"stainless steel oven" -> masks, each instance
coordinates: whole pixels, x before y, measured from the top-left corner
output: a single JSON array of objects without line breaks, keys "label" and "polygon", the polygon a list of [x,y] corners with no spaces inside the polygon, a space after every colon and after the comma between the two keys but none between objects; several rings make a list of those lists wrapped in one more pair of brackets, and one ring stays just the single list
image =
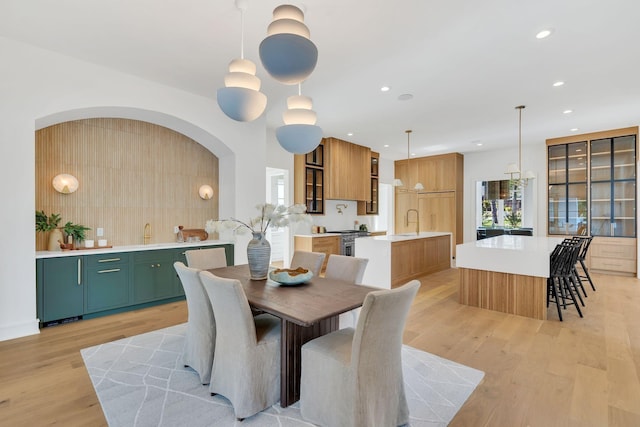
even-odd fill
[{"label": "stainless steel oven", "polygon": [[368,232],[353,230],[342,230],[340,231],[333,231],[330,233],[339,233],[341,237],[341,250],[340,254],[347,256],[355,256],[355,241],[356,237],[367,236],[370,234]]}]

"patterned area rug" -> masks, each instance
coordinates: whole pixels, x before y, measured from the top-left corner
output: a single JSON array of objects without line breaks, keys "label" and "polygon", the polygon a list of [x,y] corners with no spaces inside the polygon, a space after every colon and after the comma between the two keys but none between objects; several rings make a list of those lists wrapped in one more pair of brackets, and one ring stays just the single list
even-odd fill
[{"label": "patterned area rug", "polygon": [[[298,403],[283,409],[277,404],[239,423],[235,419],[230,402],[220,395],[210,396],[207,386],[202,386],[196,373],[189,368],[184,368],[181,360],[186,324],[176,326],[84,349],[81,353],[109,425],[113,427],[126,426],[243,426],[281,426],[291,427],[312,425],[301,418]],[[403,346],[402,354],[405,385],[411,415],[410,426],[446,426],[482,379],[485,373],[407,346]]]}]

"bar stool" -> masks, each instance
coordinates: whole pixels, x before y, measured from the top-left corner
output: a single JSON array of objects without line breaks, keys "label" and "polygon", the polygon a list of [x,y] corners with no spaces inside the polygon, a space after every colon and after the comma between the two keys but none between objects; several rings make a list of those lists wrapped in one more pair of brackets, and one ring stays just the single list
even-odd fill
[{"label": "bar stool", "polygon": [[574,239],[581,241],[581,250],[578,256],[578,261],[584,274],[578,274],[578,271],[576,269],[576,273],[579,279],[586,279],[588,280],[593,291],[597,291],[591,278],[587,267],[585,263],[586,256],[591,243],[593,238],[592,236],[574,236]]},{"label": "bar stool", "polygon": [[581,319],[583,316],[575,295],[578,291],[572,283],[573,269],[575,265],[580,247],[574,244],[559,243],[554,249],[550,257],[550,276],[547,281],[547,308],[551,302],[556,305],[560,321],[563,320],[560,305],[565,310],[568,302],[574,305]]}]

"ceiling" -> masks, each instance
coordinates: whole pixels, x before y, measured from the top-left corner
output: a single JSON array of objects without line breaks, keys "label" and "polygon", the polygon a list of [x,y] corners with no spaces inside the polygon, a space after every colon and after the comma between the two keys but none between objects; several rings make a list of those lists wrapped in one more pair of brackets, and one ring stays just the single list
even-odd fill
[{"label": "ceiling", "polygon": [[[406,129],[412,129],[411,149],[419,156],[458,151],[463,153],[518,146],[518,115],[515,105],[526,104],[522,117],[522,145],[543,143],[546,138],[582,133],[638,125],[640,121],[640,57],[638,53],[640,4],[637,0],[385,0],[309,0],[290,2],[305,9],[305,22],[319,51],[318,66],[302,86],[302,93],[313,98],[315,111],[325,136],[333,136],[371,147],[387,159],[407,158]],[[2,0],[0,7],[0,35],[172,86],[214,100],[217,88],[221,87],[230,60],[240,56],[241,16],[233,0]],[[258,76],[268,100],[266,118],[268,127],[280,127],[287,96],[297,94],[297,86],[285,86],[272,79],[260,65],[258,50],[276,6],[285,2],[273,0],[247,0],[244,37],[244,57],[258,63]],[[554,33],[544,40],[535,39],[536,32],[551,27]],[[411,93],[412,100],[399,101],[398,96]],[[384,84],[392,88],[387,93],[379,90]],[[565,81],[564,86],[552,87],[555,81]]]}]

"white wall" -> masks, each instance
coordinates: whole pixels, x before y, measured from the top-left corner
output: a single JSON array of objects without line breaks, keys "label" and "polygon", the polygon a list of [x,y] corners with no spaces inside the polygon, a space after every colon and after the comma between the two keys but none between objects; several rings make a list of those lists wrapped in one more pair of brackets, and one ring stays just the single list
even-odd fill
[{"label": "white wall", "polygon": [[[518,156],[517,145],[512,149],[505,149],[465,154],[464,159],[464,242],[474,241],[476,237],[476,182],[480,181],[508,179],[508,175],[504,174],[507,164],[516,161]],[[547,231],[546,216],[546,141],[541,141],[534,144],[528,144],[522,148],[522,170],[532,170],[536,175],[536,179],[527,185],[532,186],[533,193],[531,200],[527,199],[527,216],[532,215],[531,223],[527,220],[527,225],[531,224],[536,235],[546,236]]]},{"label": "white wall", "polygon": [[[38,333],[35,290],[35,244],[34,223],[35,201],[35,130],[62,121],[106,115],[149,121],[178,131],[194,139],[220,157],[220,216],[253,216],[256,204],[265,200],[266,139],[264,118],[252,123],[238,123],[226,117],[219,109],[214,97],[205,98],[19,43],[0,37],[0,50],[3,54],[3,65],[0,69],[0,115],[3,121],[0,131],[0,157],[4,160],[0,172],[0,181],[5,183],[0,220],[4,228],[0,242],[0,340]],[[244,246],[239,240],[235,254],[237,263],[246,260]]]}]

